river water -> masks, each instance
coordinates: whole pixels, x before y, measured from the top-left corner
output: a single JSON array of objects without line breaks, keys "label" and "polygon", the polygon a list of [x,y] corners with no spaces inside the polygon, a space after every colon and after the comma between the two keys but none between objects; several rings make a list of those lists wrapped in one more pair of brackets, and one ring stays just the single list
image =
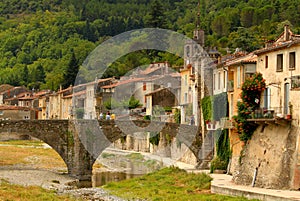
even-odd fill
[{"label": "river water", "polygon": [[79,187],[98,187],[107,184],[108,182],[119,181],[132,178],[141,176],[148,173],[152,172],[161,168],[164,166],[161,162],[153,159],[148,159],[140,153],[126,151],[114,149],[110,149],[103,152],[98,158],[93,168],[92,182],[80,182]]}]

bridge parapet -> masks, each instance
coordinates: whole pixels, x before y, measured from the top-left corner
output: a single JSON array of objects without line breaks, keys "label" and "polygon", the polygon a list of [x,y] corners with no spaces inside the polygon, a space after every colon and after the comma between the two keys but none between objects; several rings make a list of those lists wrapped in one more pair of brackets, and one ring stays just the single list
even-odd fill
[{"label": "bridge parapet", "polygon": [[154,132],[162,134],[172,138],[175,137],[188,146],[197,158],[202,138],[198,131],[198,127],[194,126],[163,122],[159,122],[142,120],[121,120],[123,121],[112,120],[108,121],[104,120],[100,121],[96,120],[2,120],[0,123],[0,133],[17,133],[21,135],[25,134],[39,139],[50,145],[60,155],[67,165],[69,174],[81,180],[91,179],[92,169],[93,164],[102,151],[111,145],[111,143],[127,135],[139,132]]}]

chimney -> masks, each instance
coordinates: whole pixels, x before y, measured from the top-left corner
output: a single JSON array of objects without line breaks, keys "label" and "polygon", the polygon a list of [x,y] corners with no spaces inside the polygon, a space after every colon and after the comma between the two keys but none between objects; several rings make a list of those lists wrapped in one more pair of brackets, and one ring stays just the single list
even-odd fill
[{"label": "chimney", "polygon": [[290,40],[290,36],[289,25],[285,25],[284,28],[284,41],[289,41]]}]

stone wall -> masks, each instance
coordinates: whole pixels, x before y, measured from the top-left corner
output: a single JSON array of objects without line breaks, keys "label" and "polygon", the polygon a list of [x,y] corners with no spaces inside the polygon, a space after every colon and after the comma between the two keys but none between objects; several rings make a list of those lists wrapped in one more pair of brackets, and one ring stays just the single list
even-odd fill
[{"label": "stone wall", "polygon": [[283,122],[264,124],[260,125],[253,135],[251,140],[245,145],[243,155],[241,155],[240,164],[238,170],[233,174],[235,183],[245,185],[251,185],[256,167],[257,169],[257,175],[255,183],[256,187],[279,189],[291,189],[295,187],[292,183],[294,175],[294,165],[297,159],[295,157],[297,134],[297,130],[288,123],[284,121]]},{"label": "stone wall", "polygon": [[149,133],[136,133],[131,135],[127,135],[124,140],[124,138],[118,140],[113,143],[113,147],[125,150],[130,150],[140,152],[146,152],[151,153],[158,156],[164,157],[168,157],[174,160],[182,162],[193,165],[197,166],[197,159],[192,151],[186,145],[176,138],[169,139],[164,133],[160,133],[160,140],[158,145],[151,144],[149,139],[150,135]]}]

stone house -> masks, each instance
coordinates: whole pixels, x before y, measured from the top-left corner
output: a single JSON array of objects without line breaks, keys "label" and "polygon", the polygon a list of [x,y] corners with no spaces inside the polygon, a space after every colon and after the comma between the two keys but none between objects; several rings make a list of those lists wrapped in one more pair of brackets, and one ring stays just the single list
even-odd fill
[{"label": "stone house", "polygon": [[36,114],[36,110],[32,109],[32,108],[17,106],[5,105],[1,105],[0,108],[0,119],[3,120],[23,120],[36,119],[37,115]]},{"label": "stone house", "polygon": [[[166,108],[172,108],[178,105],[178,100],[175,94],[177,93],[178,87],[177,89],[169,88],[158,88],[158,89],[151,92],[145,95],[147,101],[146,110],[146,115],[156,116],[157,115],[160,121],[173,121],[171,116],[171,112],[167,112],[163,111]],[[155,106],[160,107],[163,112],[162,114],[154,114],[154,110]]]},{"label": "stone house", "polygon": [[[232,150],[231,161],[230,172],[236,171],[238,164],[239,159],[243,144],[240,140],[237,132],[233,126],[233,116],[237,115],[238,109],[237,104],[241,99],[240,95],[242,91],[241,87],[246,78],[252,76],[256,71],[256,67],[257,57],[254,53],[250,53],[245,55],[239,55],[235,57],[225,61],[221,64],[222,68],[222,71],[225,70],[227,75],[226,79],[227,81],[227,90],[228,106],[228,110],[229,118],[222,123],[222,129],[229,129],[230,146],[231,152]],[[221,90],[224,85],[224,78],[219,77],[220,74],[216,76],[218,81],[214,81],[215,85],[214,86],[214,90],[219,91],[219,85]],[[222,84],[218,84],[221,79]]]},{"label": "stone house", "polygon": [[[23,93],[25,92],[32,93],[31,91],[26,88],[22,86],[17,86],[19,87],[15,87],[7,89],[7,90],[0,93],[0,99],[2,102],[2,104],[9,105],[18,105],[18,97],[23,97]],[[1,101],[0,103],[1,105]]]},{"label": "stone house", "polygon": [[3,84],[1,85],[0,86],[0,105],[3,105],[4,103],[4,93],[2,93],[10,89],[15,88],[12,86],[7,84]]},{"label": "stone house", "polygon": [[[239,176],[244,179],[251,173],[246,170],[258,168],[257,182],[259,186],[270,188],[279,188],[300,189],[300,135],[299,131],[300,105],[299,99],[300,93],[300,35],[294,34],[286,24],[281,35],[272,43],[267,43],[265,47],[254,52],[257,56],[257,71],[261,73],[266,81],[266,88],[262,96],[260,105],[262,114],[260,118],[254,119],[260,126],[260,132],[256,131],[255,136],[259,136],[260,143],[256,144],[250,142],[248,147],[249,153],[245,158],[247,165],[242,166],[244,170]],[[265,112],[271,116],[265,117]],[[257,139],[254,136],[254,141]]]}]

